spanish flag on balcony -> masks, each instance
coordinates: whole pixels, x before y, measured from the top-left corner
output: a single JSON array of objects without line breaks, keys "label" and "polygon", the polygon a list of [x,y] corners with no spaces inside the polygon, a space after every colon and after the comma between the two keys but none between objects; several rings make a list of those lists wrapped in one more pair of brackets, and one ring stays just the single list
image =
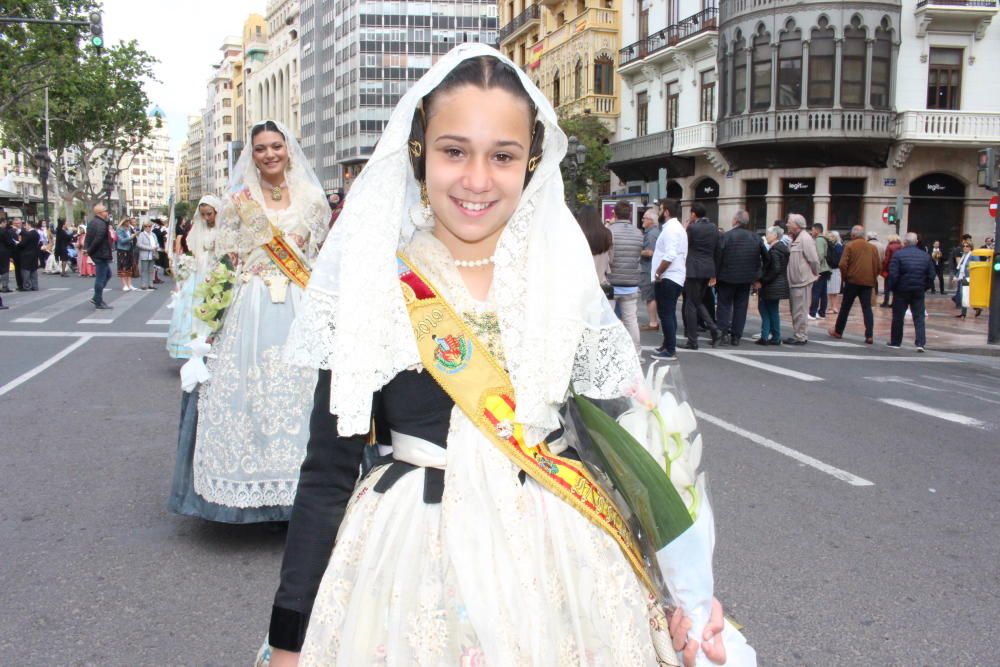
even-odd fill
[{"label": "spanish flag on balcony", "polygon": [[529,70],[538,68],[540,65],[540,60],[542,53],[544,50],[544,42],[540,42],[533,47],[532,47],[528,65]]}]

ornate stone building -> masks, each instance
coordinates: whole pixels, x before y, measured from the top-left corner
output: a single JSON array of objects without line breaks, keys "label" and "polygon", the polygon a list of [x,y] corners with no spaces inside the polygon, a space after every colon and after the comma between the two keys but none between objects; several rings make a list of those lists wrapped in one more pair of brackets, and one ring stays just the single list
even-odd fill
[{"label": "ornate stone building", "polygon": [[626,3],[619,66],[623,82],[623,113],[611,168],[621,180],[621,190],[703,201],[724,227],[737,208],[747,208],[757,229],[794,211],[842,232],[859,223],[884,235],[896,231],[882,222],[882,210],[902,194],[906,205],[899,231],[916,231],[929,240],[942,240],[949,248],[963,231],[982,237],[990,228],[985,205],[989,193],[976,185],[975,149],[1000,141],[1000,94],[985,63],[1000,63],[1000,35],[988,24],[998,10],[996,0],[843,1],[817,0],[721,0],[718,9],[695,0],[635,1]]},{"label": "ornate stone building", "polygon": [[619,110],[618,78],[615,70],[616,54],[619,48],[620,14],[618,0],[527,1],[523,0],[500,1],[500,50],[524,69],[546,95],[561,116],[592,114],[598,117],[613,131],[617,130]]}]

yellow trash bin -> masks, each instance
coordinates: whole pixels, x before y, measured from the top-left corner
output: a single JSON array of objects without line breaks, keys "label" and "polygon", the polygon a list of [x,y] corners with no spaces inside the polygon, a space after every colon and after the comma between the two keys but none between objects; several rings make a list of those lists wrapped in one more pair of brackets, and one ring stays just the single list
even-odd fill
[{"label": "yellow trash bin", "polygon": [[990,304],[992,275],[992,261],[995,251],[985,248],[981,248],[972,251],[969,263],[970,299],[970,308],[988,308]]}]

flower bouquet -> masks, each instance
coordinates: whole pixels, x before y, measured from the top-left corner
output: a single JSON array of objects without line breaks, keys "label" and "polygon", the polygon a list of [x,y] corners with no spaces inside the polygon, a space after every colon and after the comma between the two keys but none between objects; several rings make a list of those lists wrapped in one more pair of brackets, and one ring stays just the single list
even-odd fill
[{"label": "flower bouquet", "polygon": [[189,278],[196,268],[196,260],[192,255],[184,254],[174,256],[174,274],[178,285]]},{"label": "flower bouquet", "polygon": [[206,323],[213,333],[221,329],[226,309],[231,305],[233,298],[236,276],[229,258],[224,256],[208,275],[203,282],[196,286],[194,294],[202,302],[194,307],[194,317]]},{"label": "flower bouquet", "polygon": [[[622,390],[622,399],[594,402],[574,393],[568,405],[566,430],[581,457],[598,482],[614,498],[631,525],[643,550],[648,573],[658,590],[661,605],[677,604],[692,621],[688,639],[702,643],[704,630],[710,618],[714,584],[712,564],[715,537],[713,516],[703,473],[698,473],[703,444],[693,410],[684,398],[677,366],[653,364],[645,376]],[[756,667],[756,654],[734,626],[727,622],[722,633],[727,667]],[[714,665],[699,647],[695,664],[699,667]],[[659,653],[673,648],[656,645]]]}]

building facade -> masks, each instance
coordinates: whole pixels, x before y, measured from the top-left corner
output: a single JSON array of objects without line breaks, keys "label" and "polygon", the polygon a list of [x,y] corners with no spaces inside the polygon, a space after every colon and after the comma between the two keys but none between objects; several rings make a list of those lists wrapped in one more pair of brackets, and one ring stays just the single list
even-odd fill
[{"label": "building facade", "polygon": [[902,194],[906,206],[898,232],[912,231],[950,247],[964,231],[980,237],[988,233],[987,192],[976,185],[975,151],[983,145],[1000,142],[1000,97],[983,62],[1000,62],[1000,34],[988,25],[998,9],[995,0],[844,1],[722,0],[718,8],[692,0],[626,3],[619,68],[624,88],[619,140],[612,145],[612,170],[620,180],[620,190],[704,202],[711,216],[726,228],[735,210],[747,208],[757,229],[794,211],[843,233],[857,223],[884,236],[897,230],[882,222],[882,211]]},{"label": "building facade", "polygon": [[263,45],[263,58],[257,43],[253,43],[254,54],[248,53],[248,58],[253,57],[253,65],[247,64],[247,126],[265,119],[274,119],[288,127],[297,138],[301,135],[299,40],[300,28],[299,20],[300,10],[299,0],[268,0],[265,30],[266,41]]},{"label": "building facade", "polygon": [[180,151],[180,161],[183,165],[183,170],[186,175],[187,188],[184,194],[179,193],[179,198],[184,201],[197,201],[204,195],[202,162],[203,158],[203,119],[201,115],[189,115],[188,120],[188,128],[185,141]]},{"label": "building facade", "polygon": [[135,216],[146,216],[152,212],[162,213],[168,210],[169,197],[175,192],[176,182],[176,168],[175,159],[170,149],[169,136],[164,114],[161,109],[155,108],[148,114],[152,128],[148,150],[133,155],[125,154],[118,160],[121,170],[118,175],[118,185],[119,199],[124,205],[128,215]]},{"label": "building facade", "polygon": [[301,126],[303,147],[325,188],[348,187],[370,155],[395,105],[412,84],[424,74],[440,56],[458,44],[466,42],[497,43],[497,6],[494,0],[437,0],[433,1],[363,0],[356,2],[335,2],[328,0],[303,0],[301,7],[301,71],[302,109]]},{"label": "building facade", "polygon": [[202,116],[202,193],[220,194],[226,190],[231,170],[239,156],[243,143],[236,134],[236,98],[234,81],[243,65],[242,40],[236,37],[227,37],[220,48],[221,55],[220,62],[213,66],[214,71],[207,85],[207,97]]},{"label": "building facade", "polygon": [[615,65],[620,43],[620,0],[502,0],[499,7],[501,23],[498,48],[525,71],[548,98],[560,116],[596,115],[612,131],[617,131],[619,111],[619,83]]}]

